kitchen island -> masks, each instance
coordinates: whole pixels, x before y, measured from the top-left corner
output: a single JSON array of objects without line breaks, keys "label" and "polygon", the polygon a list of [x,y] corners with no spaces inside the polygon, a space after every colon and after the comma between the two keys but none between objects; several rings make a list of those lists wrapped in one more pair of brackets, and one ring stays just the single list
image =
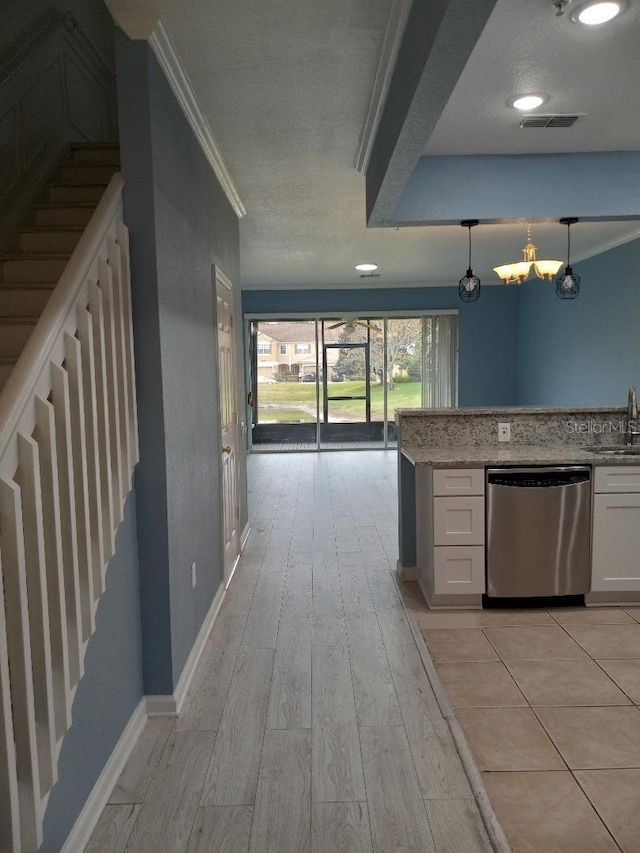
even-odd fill
[{"label": "kitchen island", "polygon": [[[592,557],[592,577],[584,590],[586,604],[638,601],[640,595],[640,456],[611,454],[624,447],[627,411],[621,408],[556,409],[510,408],[490,409],[398,410],[395,417],[399,435],[399,553],[398,572],[403,579],[417,579],[430,607],[481,607],[486,587],[485,516],[485,481],[488,468],[582,466],[588,469],[593,491],[593,511],[584,539]],[[506,431],[510,441],[497,441]]]}]

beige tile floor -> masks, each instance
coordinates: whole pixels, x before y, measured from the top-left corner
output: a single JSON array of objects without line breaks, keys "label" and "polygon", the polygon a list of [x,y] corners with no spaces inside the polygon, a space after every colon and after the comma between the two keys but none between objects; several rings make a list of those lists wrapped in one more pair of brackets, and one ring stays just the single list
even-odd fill
[{"label": "beige tile floor", "polygon": [[482,776],[488,794],[509,841],[517,853],[616,851],[640,853],[640,608],[572,608],[518,611],[432,612],[414,602],[413,613]]},{"label": "beige tile floor", "polygon": [[150,720],[118,783],[86,849],[88,853],[401,853],[484,853],[492,848],[449,728],[440,711],[394,581],[397,543],[396,453],[363,451],[354,453],[257,455],[250,459],[250,508],[253,530],[194,677],[185,705],[178,718]]}]

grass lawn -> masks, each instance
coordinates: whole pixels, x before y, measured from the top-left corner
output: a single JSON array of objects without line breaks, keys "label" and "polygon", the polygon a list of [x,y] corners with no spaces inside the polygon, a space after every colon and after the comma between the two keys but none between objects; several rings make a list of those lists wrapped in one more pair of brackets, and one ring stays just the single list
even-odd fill
[{"label": "grass lawn", "polygon": [[[259,422],[274,421],[284,423],[313,420],[309,414],[300,409],[315,407],[316,383],[289,383],[283,382],[276,385],[259,385],[258,390]],[[388,392],[388,418],[393,419],[393,409],[419,407],[421,404],[421,382],[397,383],[394,390]],[[364,401],[350,401],[330,401],[329,406],[330,415],[361,422],[364,418]],[[339,383],[328,383],[329,395],[364,394],[364,383],[360,381],[347,381]],[[371,418],[378,421],[383,419],[383,385],[371,383]],[[270,408],[268,404],[275,404],[275,408]]]},{"label": "grass lawn", "polygon": [[263,408],[261,407],[259,411],[259,423],[297,423],[301,422],[310,423],[316,423],[315,415],[310,414],[302,408]]}]

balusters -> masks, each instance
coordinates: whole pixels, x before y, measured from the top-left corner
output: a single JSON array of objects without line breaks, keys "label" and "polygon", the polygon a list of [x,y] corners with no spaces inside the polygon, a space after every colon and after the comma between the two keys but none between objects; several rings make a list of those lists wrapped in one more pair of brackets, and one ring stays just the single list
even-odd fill
[{"label": "balusters", "polygon": [[123,507],[138,456],[138,447],[130,282],[128,232],[123,224],[113,220],[106,227],[99,252],[85,269],[98,277],[97,284],[86,277],[79,283],[57,329],[46,342],[48,360],[25,395],[10,438],[0,450],[0,853],[22,853],[37,850],[42,841],[42,818],[48,795],[56,780],[59,746],[72,721],[71,707],[74,690],[83,674],[86,644],[95,629],[95,610],[105,586],[106,567],[114,552],[116,530],[123,517]]},{"label": "balusters", "polygon": [[33,434],[39,446],[40,474],[42,495],[45,560],[47,576],[48,605],[51,640],[52,680],[54,698],[56,739],[60,741],[71,724],[70,680],[69,675],[66,605],[65,598],[61,520],[60,509],[59,482],[54,409],[50,402],[37,397],[35,401],[36,413],[36,428]]},{"label": "balusters", "polygon": [[126,385],[129,403],[128,407],[130,419],[128,437],[129,441],[131,469],[138,462],[138,431],[134,353],[131,292],[129,241],[128,230],[123,222],[118,221],[116,228],[121,261],[123,289],[123,307],[125,326],[125,333],[124,338],[127,380]]},{"label": "balusters", "polygon": [[131,421],[129,410],[127,363],[126,359],[125,342],[126,317],[124,301],[124,285],[122,265],[122,255],[120,247],[114,240],[109,240],[109,263],[112,273],[112,284],[114,311],[115,355],[116,372],[118,381],[121,448],[121,480],[125,495],[128,490],[130,472],[133,464],[132,460],[129,434]]},{"label": "balusters", "polygon": [[103,293],[105,344],[105,358],[107,382],[107,391],[109,402],[109,425],[111,438],[112,468],[112,493],[114,517],[116,524],[120,524],[123,518],[123,503],[124,489],[122,479],[122,467],[121,463],[122,449],[120,430],[120,411],[116,353],[115,330],[116,319],[115,314],[112,275],[112,270],[107,261],[99,258],[99,285]]},{"label": "balusters", "polygon": [[84,308],[78,307],[78,337],[81,343],[82,357],[85,368],[83,372],[86,432],[89,485],[90,529],[91,538],[94,598],[97,600],[104,590],[105,570],[106,561],[101,499],[102,489],[102,477],[109,477],[109,471],[101,471],[100,460],[100,436],[98,425],[96,382],[96,365],[92,319],[88,311]]},{"label": "balusters", "polygon": [[42,499],[41,492],[38,445],[32,437],[18,434],[19,467],[15,479],[21,493],[22,527],[25,557],[25,571],[29,617],[38,761],[41,793],[49,791],[57,779],[55,746],[56,742],[55,730],[48,602],[46,579]]},{"label": "balusters", "polygon": [[93,319],[93,327],[97,416],[99,439],[99,458],[101,474],[101,507],[103,522],[104,556],[104,565],[108,562],[115,550],[112,484],[111,442],[108,413],[109,409],[106,369],[103,294],[101,288],[90,282],[88,286],[89,298],[89,309]]},{"label": "balusters", "polygon": [[66,370],[52,363],[51,367],[52,389],[52,397],[55,414],[56,442],[58,455],[60,512],[61,523],[65,600],[67,619],[69,674],[71,686],[78,682],[83,673],[83,647],[78,562],[75,491],[71,431],[71,416],[69,398],[68,376]]},{"label": "balusters", "polygon": [[6,611],[9,616],[7,623],[7,646],[10,668],[13,726],[16,755],[16,771],[19,795],[21,839],[24,850],[35,850],[41,843],[40,789],[34,694],[33,690],[31,645],[29,622],[23,525],[19,486],[0,475],[0,513],[2,520],[0,531],[0,550],[2,561]]},{"label": "balusters", "polygon": [[80,343],[77,338],[65,332],[64,337],[65,362],[69,380],[72,446],[76,507],[76,525],[78,540],[78,575],[80,587],[80,597],[83,640],[86,642],[95,630],[95,620],[93,586],[93,575],[91,565],[90,525],[86,444],[85,414]]},{"label": "balusters", "polygon": [[2,571],[2,555],[0,551],[0,805],[0,850],[12,853],[19,853],[21,848],[19,815],[18,786],[16,768],[16,755],[13,729],[11,687],[9,679],[8,650],[5,610],[5,601]]}]

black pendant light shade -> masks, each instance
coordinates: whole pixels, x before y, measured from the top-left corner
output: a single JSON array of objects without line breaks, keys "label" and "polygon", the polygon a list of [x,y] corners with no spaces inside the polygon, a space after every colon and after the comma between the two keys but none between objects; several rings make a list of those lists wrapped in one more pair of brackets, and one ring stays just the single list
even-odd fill
[{"label": "black pendant light shade", "polygon": [[559,223],[567,226],[567,239],[568,243],[567,256],[567,264],[564,270],[560,273],[556,279],[556,295],[561,299],[575,299],[578,295],[580,291],[580,276],[574,273],[570,264],[570,226],[578,222],[578,218],[562,218]]},{"label": "black pendant light shade", "polygon": [[468,268],[464,277],[459,280],[459,296],[462,302],[474,302],[480,297],[481,282],[479,278],[475,275],[471,266],[471,228],[478,225],[478,220],[465,220],[460,223],[462,227],[469,228],[469,253]]}]

